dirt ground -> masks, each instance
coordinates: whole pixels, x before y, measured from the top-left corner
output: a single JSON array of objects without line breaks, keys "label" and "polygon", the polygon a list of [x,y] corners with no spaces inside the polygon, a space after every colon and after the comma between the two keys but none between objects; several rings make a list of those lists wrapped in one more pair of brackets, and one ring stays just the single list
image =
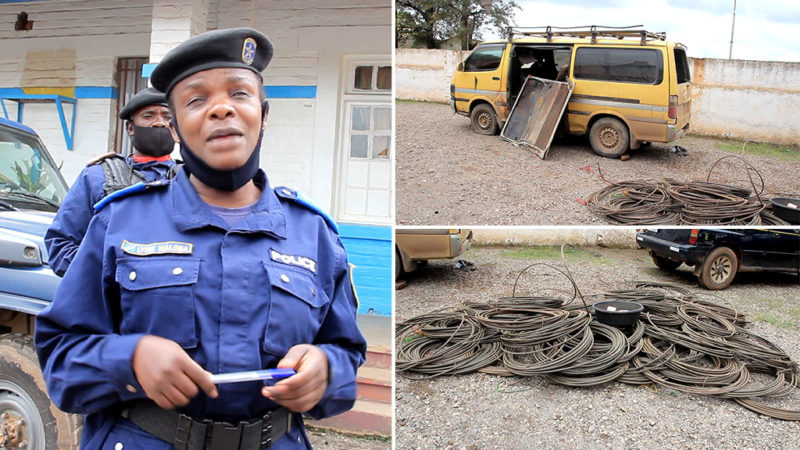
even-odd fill
[{"label": "dirt ground", "polygon": [[[447,104],[397,102],[396,107],[396,223],[402,225],[604,225],[605,221],[593,214],[580,203],[606,184],[599,176],[598,165],[606,179],[616,181],[672,178],[683,181],[706,178],[714,162],[733,153],[719,149],[720,140],[694,136],[686,137],[669,144],[657,144],[629,152],[631,158],[625,161],[600,157],[592,151],[585,137],[556,138],[546,159],[542,160],[529,150],[515,146],[498,136],[483,136],[470,131],[470,119],[454,114]],[[746,160],[759,171],[765,180],[767,194],[800,195],[800,163],[799,159],[748,155]],[[729,158],[714,168],[712,180],[744,186],[749,185],[742,163]],[[685,156],[670,150],[678,144],[688,150]]]},{"label": "dirt ground", "polygon": [[[750,411],[729,400],[689,394],[653,385],[635,386],[614,382],[587,388],[575,388],[552,384],[539,377],[502,377],[478,373],[414,381],[396,376],[395,445],[399,449],[559,448],[797,448],[800,423],[777,420]],[[797,276],[759,273],[739,274],[728,289],[712,292],[700,288],[689,267],[683,266],[675,272],[664,272],[655,267],[645,250],[587,247],[568,257],[570,271],[585,296],[621,287],[626,280],[648,280],[678,284],[707,299],[745,312],[752,320],[749,330],[777,344],[796,361],[800,361],[800,293]],[[517,247],[474,247],[461,256],[475,265],[472,271],[456,267],[453,261],[435,261],[408,276],[407,287],[396,292],[396,323],[422,314],[468,302],[482,302],[512,295],[512,287],[520,274],[517,295],[529,295],[545,287],[566,289],[568,285],[561,275],[538,266],[523,272],[531,263],[544,262],[560,266],[560,259]],[[774,400],[783,408],[800,409],[800,388],[789,398]]]}]

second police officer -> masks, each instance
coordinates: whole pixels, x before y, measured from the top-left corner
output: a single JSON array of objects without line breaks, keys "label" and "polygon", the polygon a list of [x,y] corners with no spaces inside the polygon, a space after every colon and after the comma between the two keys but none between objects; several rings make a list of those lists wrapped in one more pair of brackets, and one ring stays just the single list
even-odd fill
[{"label": "second police officer", "polygon": [[161,179],[170,178],[174,175],[175,162],[170,156],[175,144],[168,127],[171,116],[165,95],[152,88],[147,88],[134,95],[120,111],[119,118],[125,121],[126,130],[130,137],[133,150],[132,154],[126,157],[113,152],[105,154],[91,161],[81,172],[70,189],[45,237],[49,258],[49,265],[58,276],[63,276],[76,254],[94,212],[93,205],[111,193],[139,182],[149,182]]},{"label": "second police officer", "polygon": [[[91,222],[85,238],[51,305],[36,318],[36,344],[49,394],[59,409],[86,415],[81,445],[86,448],[210,449],[309,448],[300,412],[319,419],[351,409],[356,397],[356,371],[364,359],[366,343],[355,322],[356,302],[345,253],[334,222],[288,188],[272,188],[258,164],[263,129],[268,111],[260,73],[272,59],[272,43],[260,32],[246,28],[208,32],[185,41],[164,57],[152,74],[152,83],[167,94],[174,117],[172,124],[185,164],[174,179],[121,191],[122,195],[102,208]],[[273,368],[293,368],[297,374],[268,386],[259,381],[214,385],[210,374]]]}]

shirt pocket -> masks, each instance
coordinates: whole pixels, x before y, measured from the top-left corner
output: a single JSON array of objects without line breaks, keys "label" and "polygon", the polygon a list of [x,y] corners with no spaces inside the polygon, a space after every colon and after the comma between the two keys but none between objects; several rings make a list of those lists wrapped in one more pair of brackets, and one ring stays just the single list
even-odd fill
[{"label": "shirt pocket", "polygon": [[122,317],[119,331],[123,334],[143,333],[156,335],[173,340],[184,348],[193,348],[197,346],[198,340],[195,325],[195,309],[194,292],[198,277],[200,257],[157,256],[159,257],[123,257],[118,260],[115,278],[120,287]]},{"label": "shirt pocket", "polygon": [[324,319],[329,299],[326,293],[318,286],[315,276],[300,269],[296,269],[265,263],[270,285],[270,296],[269,315],[264,338],[264,351],[282,358],[292,346],[305,343],[309,344],[313,343],[315,337]]}]

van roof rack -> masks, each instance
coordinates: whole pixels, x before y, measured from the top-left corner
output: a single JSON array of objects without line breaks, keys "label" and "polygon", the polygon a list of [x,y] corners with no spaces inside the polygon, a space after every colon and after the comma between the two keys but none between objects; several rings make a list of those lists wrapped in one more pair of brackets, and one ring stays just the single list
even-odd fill
[{"label": "van roof rack", "polygon": [[644,25],[636,25],[624,27],[611,27],[607,26],[589,25],[591,26],[569,27],[554,27],[550,26],[534,27],[507,27],[508,39],[510,42],[515,35],[546,37],[548,42],[552,42],[552,37],[591,37],[591,41],[594,45],[599,37],[607,37],[621,39],[628,37],[633,37],[640,38],[643,46],[648,40],[666,40],[666,32],[650,32],[642,28]]}]

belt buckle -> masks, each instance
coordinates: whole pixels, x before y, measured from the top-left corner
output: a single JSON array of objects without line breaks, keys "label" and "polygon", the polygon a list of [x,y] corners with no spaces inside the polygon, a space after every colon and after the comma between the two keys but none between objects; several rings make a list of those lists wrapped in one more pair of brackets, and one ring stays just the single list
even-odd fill
[{"label": "belt buckle", "polygon": [[235,425],[225,422],[218,422],[214,421],[212,427],[209,442],[207,448],[209,450],[223,450],[238,449],[241,441],[243,427],[243,423],[241,422]]}]

